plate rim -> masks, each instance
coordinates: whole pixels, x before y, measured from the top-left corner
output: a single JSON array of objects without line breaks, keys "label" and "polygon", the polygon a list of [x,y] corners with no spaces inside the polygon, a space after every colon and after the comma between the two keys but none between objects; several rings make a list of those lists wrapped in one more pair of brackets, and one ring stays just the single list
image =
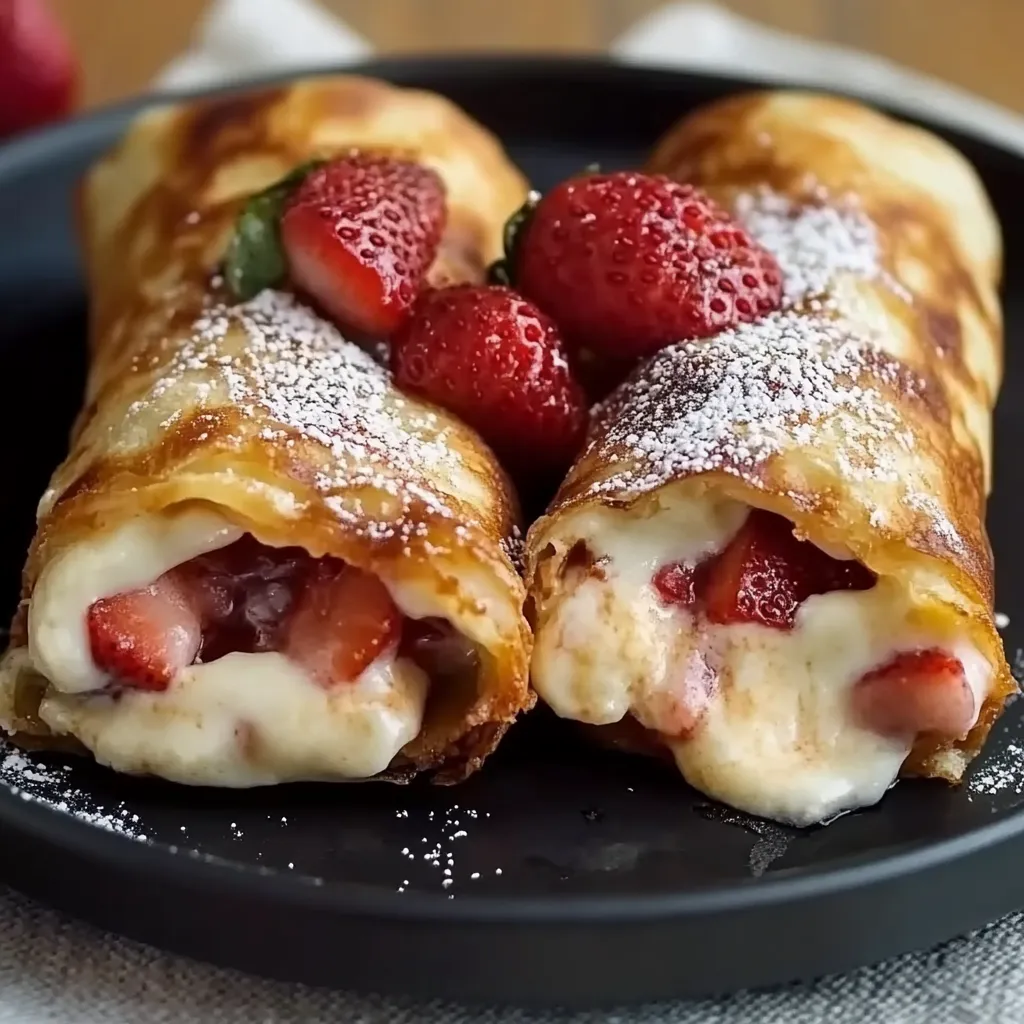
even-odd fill
[{"label": "plate rim", "polygon": [[188,887],[227,886],[240,894],[257,888],[262,896],[348,914],[411,922],[434,921],[497,924],[581,924],[603,921],[635,922],[698,917],[833,896],[869,885],[881,884],[957,862],[1010,841],[1024,833],[1024,808],[1006,813],[1003,817],[965,833],[881,857],[871,851],[849,858],[850,862],[838,867],[814,865],[708,886],[684,892],[641,894],[552,893],[541,896],[462,895],[452,902],[445,894],[413,890],[400,893],[367,883],[320,880],[311,875],[260,867],[153,840],[141,840],[94,825],[31,797],[25,798],[5,783],[0,784],[0,822],[89,860],[97,860],[134,873],[169,876]]},{"label": "plate rim", "polygon": [[[238,893],[254,892],[277,903],[307,904],[341,914],[395,921],[494,924],[584,924],[590,922],[652,922],[719,914],[827,897],[957,863],[1024,835],[1024,806],[965,832],[887,855],[869,850],[836,867],[811,865],[684,891],[656,894],[551,893],[531,897],[465,894],[452,902],[444,894],[411,890],[400,894],[368,883],[317,880],[311,876],[251,865],[156,841],[142,841],[103,829],[22,794],[5,782],[0,788],[0,822],[73,855],[155,877],[166,876],[193,889],[226,886]],[[282,71],[218,85],[159,91],[104,106],[64,122],[31,131],[0,145],[0,190],[34,167],[51,163],[65,152],[82,150],[108,140],[130,117],[149,107],[200,97],[226,95],[303,78],[337,74],[369,75],[398,81],[434,73],[463,78],[552,74],[589,78],[648,79],[651,88],[696,89],[703,81],[734,91],[792,88],[854,98],[904,119],[966,139],[1017,164],[1024,163],[1023,155],[981,133],[852,91],[770,80],[638,64],[597,55],[475,54],[453,56],[411,54]]]},{"label": "plate rim", "polygon": [[833,88],[823,83],[814,86],[783,74],[772,78],[722,73],[615,58],[606,54],[562,54],[476,50],[451,54],[413,51],[346,62],[323,63],[242,77],[223,84],[157,89],[103,104],[62,121],[23,131],[12,139],[0,140],[0,174],[16,173],[22,164],[63,146],[72,145],[78,137],[102,131],[107,122],[124,120],[149,107],[207,97],[223,96],[302,79],[343,74],[372,76],[402,84],[403,77],[441,72],[461,78],[508,76],[553,72],[584,80],[594,77],[648,78],[653,87],[659,84],[675,89],[682,83],[716,83],[736,92],[787,89],[849,98],[912,123],[968,139],[1018,163],[1024,162],[1024,153],[982,129],[933,114],[895,97],[882,102],[866,90]]}]

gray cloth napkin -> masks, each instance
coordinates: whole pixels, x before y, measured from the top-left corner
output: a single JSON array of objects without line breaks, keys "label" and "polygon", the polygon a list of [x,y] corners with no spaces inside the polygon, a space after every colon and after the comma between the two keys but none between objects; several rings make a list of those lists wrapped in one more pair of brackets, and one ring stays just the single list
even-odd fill
[{"label": "gray cloth napkin", "polygon": [[[352,1024],[660,1024],[995,1024],[1024,1022],[1024,915],[1017,915],[930,952],[911,955],[845,975],[762,993],[745,992],[718,999],[574,1015],[422,1004],[266,981],[174,956],[112,936],[0,888],[0,1024],[179,1024],[277,1024],[285,1022]],[[726,71],[770,78],[781,71],[808,84],[824,81],[902,106],[907,112],[936,116],[1024,151],[1024,121],[1007,111],[873,57],[810,43],[767,30],[707,4],[674,4],[633,27],[612,49],[619,59]],[[165,70],[156,83],[162,89],[211,84],[267,72],[362,58],[371,52],[366,43],[309,0],[215,0],[202,23],[193,47]]]},{"label": "gray cloth napkin", "polygon": [[471,1009],[438,1002],[425,1004],[380,997],[370,997],[257,979],[238,972],[215,968],[113,937],[8,892],[0,894],[0,1024],[293,1024],[631,1024],[989,1024],[1019,1024],[1024,1018],[1024,919],[1020,914],[929,953],[905,956],[874,968],[768,992],[744,992],[718,999],[572,1014],[508,1009]]}]

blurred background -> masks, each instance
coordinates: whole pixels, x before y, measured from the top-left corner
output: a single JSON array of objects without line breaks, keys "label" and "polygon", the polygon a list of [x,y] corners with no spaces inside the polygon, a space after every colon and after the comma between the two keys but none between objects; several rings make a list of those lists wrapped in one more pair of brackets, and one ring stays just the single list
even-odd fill
[{"label": "blurred background", "polygon": [[[121,99],[149,88],[156,76],[194,41],[213,0],[0,0],[0,137],[69,112]],[[874,53],[965,88],[1017,111],[1024,111],[1024,63],[1019,50],[1024,34],[1024,0],[720,0],[719,6],[769,27],[807,38]],[[601,53],[627,30],[663,6],[663,0],[318,0],[320,6],[341,19],[378,53],[485,51],[538,51],[583,54]],[[253,46],[244,36],[262,19],[262,47],[280,24],[282,3],[295,14],[292,0],[221,0],[218,9],[232,7],[227,51]],[[306,34],[306,49],[325,33],[315,14]],[[677,52],[675,35],[660,46],[673,59]],[[266,29],[270,9],[278,12],[274,29]]]},{"label": "blurred background", "polygon": [[[878,53],[958,84],[1019,110],[1024,110],[1024,0],[726,0],[720,5],[781,29]],[[321,0],[323,6],[337,13],[380,52],[499,49],[600,53],[633,22],[660,6],[659,0]],[[208,0],[50,0],[79,52],[83,71],[83,103],[90,105],[120,98],[144,88],[161,67],[185,47]]]}]

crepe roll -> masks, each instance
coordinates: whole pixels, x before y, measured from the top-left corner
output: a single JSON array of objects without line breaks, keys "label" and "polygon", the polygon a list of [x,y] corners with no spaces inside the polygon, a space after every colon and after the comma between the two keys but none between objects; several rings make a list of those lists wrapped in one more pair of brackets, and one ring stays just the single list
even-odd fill
[{"label": "crepe roll", "polygon": [[17,740],[31,746],[70,746],[121,772],[155,775],[186,784],[245,787],[297,780],[402,779],[426,769],[441,781],[457,780],[476,768],[532,698],[528,686],[529,632],[522,614],[524,590],[517,568],[518,510],[506,476],[478,435],[438,409],[402,395],[377,360],[282,284],[241,301],[226,290],[221,265],[242,204],[304,162],[352,150],[393,153],[436,170],[444,186],[448,217],[429,276],[432,281],[477,280],[500,248],[503,221],[522,200],[527,186],[492,136],[446,100],[357,77],[325,77],[267,90],[157,108],[137,118],[121,143],[87,174],[79,200],[90,304],[90,365],[85,399],[66,458],[42,496],[8,651],[0,668],[0,722]]},{"label": "crepe roll", "polygon": [[785,279],[782,309],[702,341],[680,340],[642,364],[597,410],[589,440],[546,515],[531,528],[527,545],[529,606],[535,630],[533,685],[559,716],[596,726],[613,742],[671,757],[687,781],[704,793],[748,812],[803,826],[877,802],[901,773],[958,782],[1015,688],[993,619],[993,558],[983,521],[991,471],[991,417],[1001,375],[1000,231],[982,185],[967,161],[939,138],[844,99],[781,90],[745,95],[701,109],[674,126],[655,148],[647,170],[704,188],[776,257]]}]

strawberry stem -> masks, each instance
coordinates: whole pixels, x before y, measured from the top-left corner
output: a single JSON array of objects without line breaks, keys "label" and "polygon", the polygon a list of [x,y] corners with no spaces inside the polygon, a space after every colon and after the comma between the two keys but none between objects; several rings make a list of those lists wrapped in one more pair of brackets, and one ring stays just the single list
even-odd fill
[{"label": "strawberry stem", "polygon": [[535,190],[530,190],[524,203],[509,217],[504,226],[503,233],[504,256],[491,264],[487,272],[487,283],[512,287],[515,275],[514,271],[519,243],[525,228],[541,198],[541,193]]},{"label": "strawberry stem", "polygon": [[[542,193],[531,189],[525,201],[506,221],[503,231],[503,243],[504,255],[489,266],[487,270],[487,284],[515,287],[515,270],[519,247],[529,221],[542,197]],[[584,167],[577,177],[600,173],[600,165],[595,161]]]},{"label": "strawberry stem", "polygon": [[246,301],[264,289],[275,285],[285,277],[287,267],[279,229],[281,217],[288,199],[309,173],[322,165],[324,160],[311,160],[298,166],[278,181],[248,199],[236,219],[235,228],[224,259],[224,276],[231,293],[240,301]]}]

